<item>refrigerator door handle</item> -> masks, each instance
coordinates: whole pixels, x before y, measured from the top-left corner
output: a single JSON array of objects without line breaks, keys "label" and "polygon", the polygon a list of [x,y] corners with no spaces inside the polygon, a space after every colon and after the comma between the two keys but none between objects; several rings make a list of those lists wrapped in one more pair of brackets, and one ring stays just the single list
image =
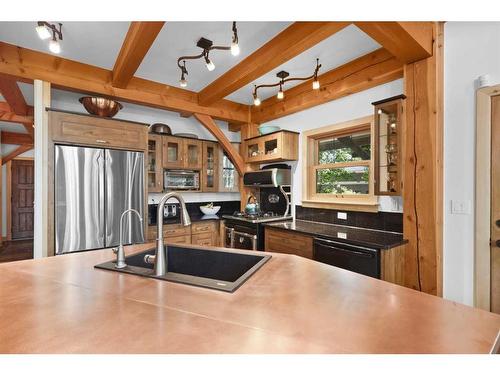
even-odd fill
[{"label": "refrigerator door handle", "polygon": [[97,235],[103,239],[104,244],[104,239],[105,233],[104,229],[105,225],[105,183],[104,178],[105,180],[104,159],[104,150],[100,150],[96,159],[96,161],[98,172],[98,196],[99,194],[98,206],[100,229],[101,232]]}]

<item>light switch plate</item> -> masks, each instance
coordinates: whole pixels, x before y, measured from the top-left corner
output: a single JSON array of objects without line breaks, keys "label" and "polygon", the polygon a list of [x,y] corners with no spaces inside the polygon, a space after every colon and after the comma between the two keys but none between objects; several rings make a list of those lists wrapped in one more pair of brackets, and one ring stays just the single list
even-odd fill
[{"label": "light switch plate", "polygon": [[471,201],[469,200],[451,200],[451,213],[454,214],[471,214]]},{"label": "light switch plate", "polygon": [[345,212],[337,212],[337,217],[338,219],[347,220],[347,213]]}]

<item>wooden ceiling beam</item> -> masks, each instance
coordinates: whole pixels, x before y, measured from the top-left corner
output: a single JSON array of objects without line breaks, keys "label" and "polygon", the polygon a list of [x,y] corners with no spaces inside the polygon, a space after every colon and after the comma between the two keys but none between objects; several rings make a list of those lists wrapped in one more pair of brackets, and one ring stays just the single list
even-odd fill
[{"label": "wooden ceiling beam", "polygon": [[0,102],[0,121],[10,122],[15,123],[23,124],[23,125],[27,124],[31,126],[33,123],[33,107],[28,105],[27,115],[22,116],[14,113],[7,102]]},{"label": "wooden ceiling beam", "polygon": [[2,159],[2,165],[5,164],[13,159],[18,156],[22,154],[27,151],[31,150],[33,147],[33,145],[20,145],[10,153],[4,157]]},{"label": "wooden ceiling beam", "polygon": [[20,89],[15,79],[7,76],[0,76],[0,93],[9,105],[12,111],[17,115],[23,116],[27,115],[28,110],[28,106]]},{"label": "wooden ceiling beam", "polygon": [[10,132],[6,131],[2,131],[1,134],[1,144],[5,144],[26,145],[33,145],[33,139],[29,134]]},{"label": "wooden ceiling beam", "polygon": [[226,153],[229,157],[234,165],[240,176],[242,176],[245,170],[245,163],[241,155],[234,148],[229,140],[222,131],[219,127],[210,116],[196,113],[194,113],[193,116],[215,137],[223,148]]},{"label": "wooden ceiling beam", "polygon": [[131,22],[130,26],[127,33],[113,68],[112,85],[115,87],[126,88],[128,84],[136,72],[157,36],[161,30],[165,22]]},{"label": "wooden ceiling beam", "polygon": [[401,61],[406,64],[427,58],[432,56],[433,35],[432,28],[432,22],[355,22],[355,25],[380,44],[393,55]]},{"label": "wooden ceiling beam", "polygon": [[290,26],[250,55],[199,92],[199,104],[206,106],[217,102],[233,92],[241,88],[289,60],[305,51],[349,25],[349,22],[295,22]]},{"label": "wooden ceiling beam", "polygon": [[225,100],[209,107],[198,105],[198,93],[156,82],[134,77],[130,80],[126,89],[117,88],[112,86],[112,71],[66,59],[56,56],[0,42],[0,74],[5,74],[27,82],[37,79],[51,82],[53,88],[104,96],[131,103],[178,112],[187,112],[204,114],[219,120],[244,123],[249,121],[249,106]]},{"label": "wooden ceiling beam", "polygon": [[385,49],[380,49],[375,51],[329,71],[319,76],[320,90],[313,90],[310,80],[285,91],[285,97],[282,101],[273,96],[263,101],[260,106],[252,106],[251,123],[262,123],[298,112],[336,99],[374,87],[403,77],[403,63],[398,60]]}]

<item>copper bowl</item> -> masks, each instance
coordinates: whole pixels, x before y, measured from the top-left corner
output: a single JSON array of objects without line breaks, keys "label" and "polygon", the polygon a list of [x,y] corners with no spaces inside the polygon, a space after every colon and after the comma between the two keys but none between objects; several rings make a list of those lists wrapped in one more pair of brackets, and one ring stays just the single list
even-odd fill
[{"label": "copper bowl", "polygon": [[95,115],[102,117],[113,117],[123,108],[122,104],[116,101],[110,99],[99,97],[88,97],[81,97],[79,100],[90,114]]}]

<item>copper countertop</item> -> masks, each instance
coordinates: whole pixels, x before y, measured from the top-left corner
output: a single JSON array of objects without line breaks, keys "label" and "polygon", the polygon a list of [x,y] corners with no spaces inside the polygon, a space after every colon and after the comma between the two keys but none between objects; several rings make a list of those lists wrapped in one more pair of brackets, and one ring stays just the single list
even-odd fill
[{"label": "copper countertop", "polygon": [[[0,264],[0,353],[396,353],[488,353],[500,327],[500,316],[472,308],[293,255],[277,254],[233,294],[96,269],[94,265],[114,258],[110,249],[41,259]],[[153,246],[147,244],[126,248],[128,254]]]}]

